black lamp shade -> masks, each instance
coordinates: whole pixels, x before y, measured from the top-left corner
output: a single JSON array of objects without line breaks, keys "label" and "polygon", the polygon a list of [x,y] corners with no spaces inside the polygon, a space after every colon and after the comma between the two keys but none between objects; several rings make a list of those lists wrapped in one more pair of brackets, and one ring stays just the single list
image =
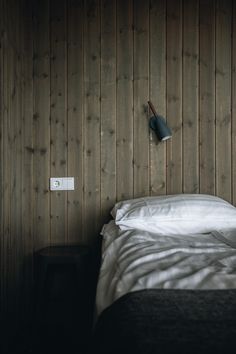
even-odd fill
[{"label": "black lamp shade", "polygon": [[168,140],[172,135],[171,131],[167,125],[163,117],[159,115],[155,115],[157,116],[152,116],[149,121],[149,124],[150,128],[154,130],[159,140],[162,141]]}]

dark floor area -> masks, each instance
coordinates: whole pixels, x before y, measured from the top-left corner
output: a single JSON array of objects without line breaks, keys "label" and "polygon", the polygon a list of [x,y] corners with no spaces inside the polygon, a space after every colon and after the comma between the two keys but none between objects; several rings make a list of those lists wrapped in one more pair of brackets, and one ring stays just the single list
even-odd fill
[{"label": "dark floor area", "polygon": [[76,282],[77,274],[72,267],[64,268],[57,267],[48,274],[47,281],[43,294],[38,298],[37,288],[36,291],[34,311],[31,321],[28,326],[20,329],[17,334],[8,340],[8,344],[4,354],[76,354],[87,354],[89,351],[89,346],[91,342],[91,333],[93,313],[94,297],[94,291],[90,289],[84,282]]},{"label": "dark floor area", "polygon": [[8,343],[6,351],[1,354],[52,354],[69,353],[67,354],[82,353],[87,354],[89,351],[89,347],[90,339],[88,333],[84,333],[80,328],[76,327],[76,322],[74,322],[74,327],[71,325],[58,322],[57,324],[48,322],[40,325],[34,325],[34,328],[25,328],[22,332],[10,339],[10,343]]}]

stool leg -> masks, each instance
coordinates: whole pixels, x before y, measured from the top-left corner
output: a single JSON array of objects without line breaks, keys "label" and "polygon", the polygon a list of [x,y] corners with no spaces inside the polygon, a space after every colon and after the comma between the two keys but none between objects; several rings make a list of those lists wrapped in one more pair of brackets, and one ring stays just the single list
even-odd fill
[{"label": "stool leg", "polygon": [[45,259],[39,265],[39,269],[37,283],[36,303],[36,313],[38,320],[41,320],[42,319],[42,315],[45,302],[45,294],[46,284],[48,269],[48,263]]}]

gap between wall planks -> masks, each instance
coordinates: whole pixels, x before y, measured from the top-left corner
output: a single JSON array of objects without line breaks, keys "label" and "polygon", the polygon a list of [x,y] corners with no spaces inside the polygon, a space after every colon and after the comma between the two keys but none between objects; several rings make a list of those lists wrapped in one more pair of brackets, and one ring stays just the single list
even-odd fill
[{"label": "gap between wall planks", "polygon": [[[67,0],[51,0],[50,5],[50,17],[51,21],[50,26],[50,36],[51,51],[50,64],[51,70],[50,81],[51,89],[51,137],[51,176],[67,176],[67,151],[68,147],[67,132],[68,125],[67,114]],[[67,192],[58,191],[51,194],[51,244],[63,244],[67,243]]]},{"label": "gap between wall planks", "polygon": [[[232,17],[232,4],[231,0],[221,1],[217,0],[216,5],[216,70],[215,74],[216,82],[216,194],[221,197],[231,202],[231,185],[232,187],[231,178],[231,39]],[[221,50],[223,46],[225,50]]]},{"label": "gap between wall planks", "polygon": [[129,0],[117,1],[117,34],[116,38],[117,44],[117,96],[116,114],[117,120],[117,147],[116,152],[117,168],[116,173],[117,199],[121,200],[133,198],[133,189],[134,185],[133,176],[133,106],[133,27],[133,1]]},{"label": "gap between wall planks", "polygon": [[232,112],[232,145],[231,149],[232,163],[232,169],[231,173],[232,179],[232,201],[235,206],[236,204],[236,177],[235,179],[236,173],[236,153],[235,155],[236,147],[236,39],[235,41],[236,35],[236,5],[234,1],[232,1],[232,34],[231,38],[232,58],[232,66],[231,70],[232,70],[231,74],[232,90],[231,102]]},{"label": "gap between wall planks", "polygon": [[[22,155],[20,121],[21,110],[20,93],[21,89],[20,84],[20,65],[19,42],[20,38],[19,3],[17,3],[16,10],[16,18],[13,20],[10,16],[10,8],[9,11],[8,18],[12,32],[8,36],[15,34],[16,52],[12,49],[11,59],[9,68],[11,71],[9,72],[10,86],[9,98],[10,106],[10,118],[9,116],[10,132],[9,134],[10,138],[10,147],[11,156],[16,157],[13,159],[11,158],[9,163],[11,172],[10,181],[10,230],[11,234],[8,240],[8,247],[9,254],[8,263],[8,267],[10,283],[8,295],[8,310],[12,306],[14,309],[19,307],[19,275],[20,267],[16,267],[19,260],[19,255],[22,244],[21,219],[21,211],[22,195],[21,191],[22,175],[22,168],[21,163]],[[16,247],[13,246],[16,241]],[[15,291],[12,289],[15,285]]]},{"label": "gap between wall planks", "polygon": [[216,183],[215,176],[215,153],[216,149],[215,142],[215,0],[200,0],[199,16],[200,30],[199,28],[200,38],[200,73],[199,77],[200,83],[200,89],[199,93],[200,105],[199,109],[200,115],[200,141],[199,145],[200,153],[200,192],[203,193],[215,194],[216,189],[215,188]]},{"label": "gap between wall planks", "polygon": [[133,9],[134,13],[133,17],[134,39],[133,47],[134,47],[133,53],[134,57],[133,66],[133,74],[134,116],[133,127],[134,125],[134,136],[133,169],[134,197],[141,197],[149,194],[149,135],[147,102],[149,99],[149,1],[143,2],[142,0],[138,0],[133,3],[134,8]]},{"label": "gap between wall planks", "polygon": [[[8,210],[7,214],[9,222],[8,226],[9,230],[9,234],[6,240],[6,246],[5,251],[7,254],[6,260],[7,282],[7,297],[6,306],[8,312],[12,307],[13,311],[19,309],[19,302],[20,288],[19,279],[20,265],[19,267],[21,249],[23,244],[22,239],[21,220],[21,211],[22,195],[21,191],[22,175],[22,169],[21,162],[22,156],[20,120],[21,112],[20,91],[21,93],[20,80],[21,73],[20,68],[21,60],[19,50],[20,33],[19,8],[19,2],[15,9],[16,18],[13,19],[10,14],[10,8],[6,7],[7,11],[7,19],[10,30],[7,34],[10,43],[15,39],[15,48],[10,44],[7,49],[8,57],[6,57],[7,65],[7,80],[9,80],[7,95],[8,115],[6,124],[8,125],[8,146],[10,155],[10,159],[6,162],[8,171],[9,195],[9,199],[5,205]],[[17,322],[19,319],[19,311],[15,313]]]},{"label": "gap between wall planks", "polygon": [[50,87],[50,30],[49,26],[50,12],[50,3],[46,0],[35,0],[33,4],[33,88],[34,92],[33,99],[33,116],[34,138],[34,153],[33,172],[34,194],[34,226],[33,230],[34,246],[35,251],[46,246],[50,243],[50,196],[48,188],[48,176],[50,176]]},{"label": "gap between wall planks", "polygon": [[84,5],[82,0],[68,0],[68,44],[67,48],[68,52],[67,74],[68,78],[68,134],[68,176],[75,176],[75,190],[68,193],[68,242],[71,244],[76,243],[80,240],[86,243],[86,240],[82,239],[83,199],[83,145],[84,141],[83,136],[83,92],[84,86],[83,65],[83,21]]},{"label": "gap between wall planks", "polygon": [[0,312],[5,316],[6,300],[6,265],[5,244],[6,240],[5,231],[5,205],[5,197],[6,193],[5,172],[4,166],[5,158],[6,140],[4,138],[6,130],[6,118],[6,106],[5,89],[4,91],[6,81],[5,80],[6,73],[4,71],[5,66],[4,65],[5,41],[6,36],[4,30],[4,5],[3,0],[0,4],[0,115],[1,119],[0,124],[0,154],[1,158],[0,163],[0,170],[1,181],[0,179],[1,187],[1,196],[0,215],[1,223],[0,228],[1,232],[0,247],[0,267],[1,271],[0,282],[0,298],[2,299],[0,305]]},{"label": "gap between wall planks", "polygon": [[199,151],[198,147],[199,141],[199,102],[198,98],[199,86],[199,11],[199,2],[195,0],[184,0],[183,3],[183,86],[183,152],[183,193],[199,193]]},{"label": "gap between wall planks", "polygon": [[22,214],[22,240],[23,244],[21,249],[20,260],[21,267],[19,276],[20,284],[20,290],[19,305],[21,309],[21,321],[28,317],[32,312],[33,303],[32,302],[33,276],[33,260],[32,255],[34,246],[33,241],[33,209],[34,205],[33,190],[33,143],[33,96],[33,42],[32,31],[28,31],[27,29],[32,27],[32,14],[31,1],[27,0],[23,3],[21,3],[20,16],[26,15],[26,19],[22,26],[21,45],[22,51],[21,62],[22,80],[21,84],[22,116],[22,125],[21,129],[22,141],[22,205],[20,206]]},{"label": "gap between wall planks", "polygon": [[[3,248],[2,246],[3,244],[2,240],[3,230],[3,206],[4,202],[3,193],[3,157],[4,159],[3,150],[3,138],[4,126],[2,117],[3,113],[3,27],[3,20],[2,16],[3,12],[3,2],[0,2],[0,118],[1,116],[0,125],[0,187],[1,191],[0,202],[0,222],[1,220],[0,229],[1,236],[0,245],[0,269],[2,269],[4,264],[3,261],[3,256],[2,252]],[[2,300],[3,296],[3,288],[4,282],[2,278],[4,277],[0,276],[0,297]],[[4,304],[0,303],[0,313],[4,312],[3,311],[3,305]]]},{"label": "gap between wall planks", "polygon": [[[149,49],[150,60],[149,75],[149,96],[151,101],[155,106],[159,114],[166,118],[166,84],[167,86],[166,77],[166,0],[160,1],[150,0]],[[149,168],[150,172],[150,193],[152,196],[166,194],[166,143],[160,143],[157,139],[156,135],[151,131],[149,132],[150,140],[150,164]]]},{"label": "gap between wall planks", "polygon": [[85,2],[85,9],[86,19],[84,22],[84,121],[83,125],[84,131],[84,182],[83,229],[83,236],[88,243],[92,243],[101,226],[100,221],[101,214],[100,203],[101,192],[100,183],[101,174],[100,167],[101,160],[100,151],[101,142],[100,129],[101,120],[100,109],[100,97],[101,93],[100,82],[100,35],[101,31],[100,24],[100,2],[89,0]]},{"label": "gap between wall planks", "polygon": [[166,59],[167,69],[167,117],[167,123],[172,129],[173,135],[171,139],[167,141],[167,194],[182,193],[182,163],[183,165],[182,156],[182,0],[167,0],[167,55]]},{"label": "gap between wall planks", "polygon": [[116,157],[116,130],[116,67],[117,63],[116,56],[116,41],[114,40],[116,37],[116,0],[102,0],[101,3],[101,223],[107,222],[109,213],[116,201]]}]

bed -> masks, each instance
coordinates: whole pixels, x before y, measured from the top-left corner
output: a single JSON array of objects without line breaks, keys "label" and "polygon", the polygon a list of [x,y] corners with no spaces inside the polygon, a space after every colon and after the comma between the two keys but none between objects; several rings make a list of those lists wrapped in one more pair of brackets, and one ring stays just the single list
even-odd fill
[{"label": "bed", "polygon": [[236,343],[236,208],[227,202],[217,197],[205,195],[186,195],[141,198],[117,203],[112,211],[113,220],[104,226],[102,232],[102,246],[101,265],[97,287],[96,304],[96,317],[93,340],[94,353],[217,353],[230,352]]}]

